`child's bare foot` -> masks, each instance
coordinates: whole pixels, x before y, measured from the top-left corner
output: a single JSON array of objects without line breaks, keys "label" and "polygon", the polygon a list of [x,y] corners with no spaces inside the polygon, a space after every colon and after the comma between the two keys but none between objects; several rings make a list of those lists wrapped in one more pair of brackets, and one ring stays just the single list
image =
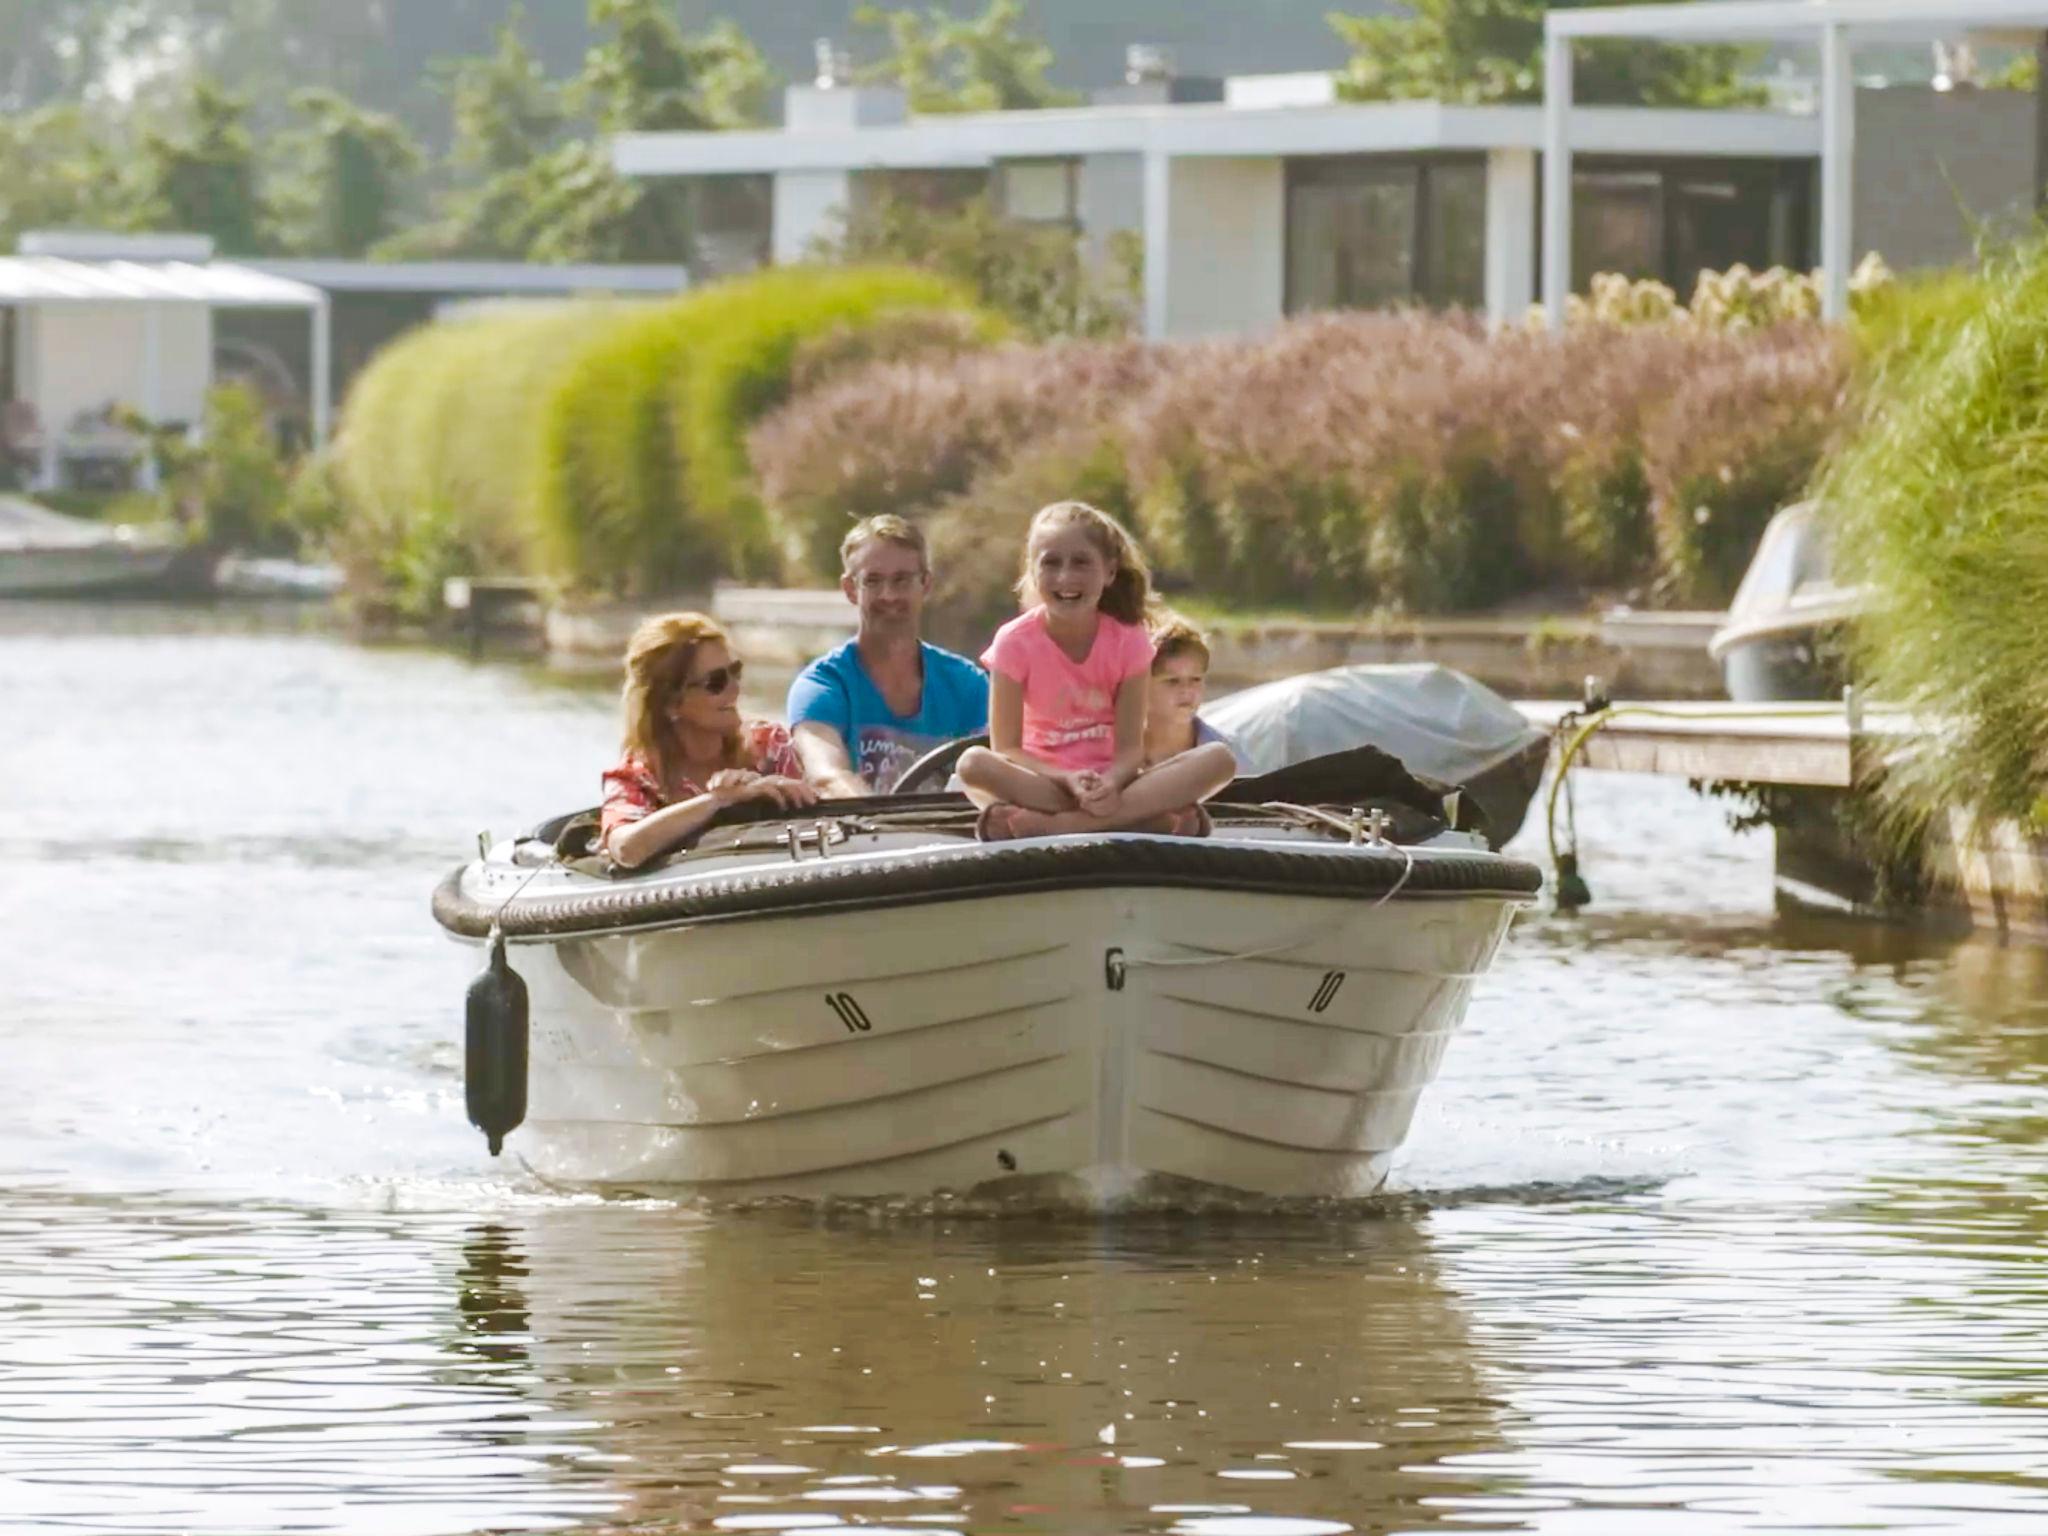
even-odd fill
[{"label": "child's bare foot", "polygon": [[977,821],[976,834],[981,841],[1003,841],[1047,835],[1059,818],[1053,815],[1010,803],[998,801],[984,807]]}]

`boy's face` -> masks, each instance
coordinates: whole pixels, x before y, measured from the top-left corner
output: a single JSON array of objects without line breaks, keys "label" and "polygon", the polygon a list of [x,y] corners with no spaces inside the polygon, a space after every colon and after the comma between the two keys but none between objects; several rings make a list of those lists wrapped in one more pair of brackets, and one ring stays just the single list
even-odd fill
[{"label": "boy's face", "polygon": [[1207,663],[1197,652],[1182,651],[1155,663],[1149,686],[1149,710],[1155,718],[1169,718],[1180,724],[1190,724],[1203,702]]}]

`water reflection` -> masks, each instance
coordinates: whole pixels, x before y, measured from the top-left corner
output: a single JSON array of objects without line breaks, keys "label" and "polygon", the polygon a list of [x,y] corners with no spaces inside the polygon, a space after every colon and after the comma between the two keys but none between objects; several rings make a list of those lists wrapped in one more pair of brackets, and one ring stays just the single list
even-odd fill
[{"label": "water reflection", "polygon": [[1403,1219],[1329,1225],[1194,1222],[1082,1229],[1065,1223],[969,1223],[942,1228],[745,1215],[573,1208],[472,1227],[456,1278],[458,1348],[488,1363],[490,1380],[521,1366],[548,1425],[579,1427],[589,1449],[551,1466],[556,1478],[581,1486],[599,1465],[622,1522],[768,1529],[769,1517],[904,1516],[1075,1531],[1161,1528],[1201,1514],[1342,1519],[1360,1531],[1437,1529],[1443,1495],[1483,1496],[1496,1479],[1452,1461],[1500,1449],[1499,1405],[1486,1389],[1467,1318],[1441,1281],[1423,1229]]}]

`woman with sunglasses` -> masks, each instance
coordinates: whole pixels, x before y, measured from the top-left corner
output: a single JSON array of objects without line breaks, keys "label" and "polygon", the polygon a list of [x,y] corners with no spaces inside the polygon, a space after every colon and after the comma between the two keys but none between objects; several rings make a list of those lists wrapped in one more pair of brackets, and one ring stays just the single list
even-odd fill
[{"label": "woman with sunglasses", "polygon": [[817,792],[805,783],[787,728],[770,720],[743,720],[738,706],[743,663],[731,654],[729,637],[712,619],[699,613],[683,612],[649,618],[635,631],[626,654],[623,699],[624,737],[621,763],[603,775],[601,846],[615,864],[631,869],[672,850],[702,829],[723,806],[760,798],[789,810],[816,804]]}]

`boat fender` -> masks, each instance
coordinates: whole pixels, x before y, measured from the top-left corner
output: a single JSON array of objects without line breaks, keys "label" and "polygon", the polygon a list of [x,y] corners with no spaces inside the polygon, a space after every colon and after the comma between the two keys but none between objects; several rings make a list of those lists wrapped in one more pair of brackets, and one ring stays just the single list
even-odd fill
[{"label": "boat fender", "polygon": [[501,1153],[504,1137],[521,1124],[526,1114],[530,1021],[528,988],[521,977],[509,967],[503,930],[494,924],[488,937],[489,956],[485,967],[470,984],[466,1000],[465,1079],[468,1120],[484,1133],[493,1158]]}]

